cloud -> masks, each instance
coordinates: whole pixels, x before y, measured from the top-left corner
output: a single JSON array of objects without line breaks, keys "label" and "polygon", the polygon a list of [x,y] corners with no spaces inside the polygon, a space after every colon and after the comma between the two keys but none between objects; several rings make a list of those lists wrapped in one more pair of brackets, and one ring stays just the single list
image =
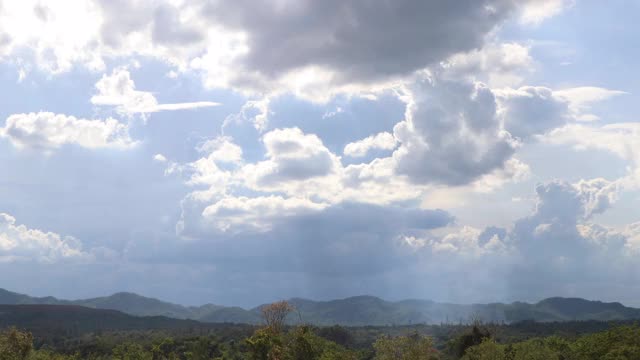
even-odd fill
[{"label": "cloud", "polygon": [[193,192],[182,200],[182,214],[176,228],[178,234],[183,237],[195,239],[209,238],[213,233],[217,235],[224,234],[246,234],[269,232],[277,223],[282,223],[285,219],[319,211],[325,208],[329,205],[303,198],[286,197],[275,195],[246,197],[214,192]]},{"label": "cloud", "polygon": [[[205,155],[200,159],[177,167],[187,183],[196,188],[183,201],[183,223],[210,223],[209,230],[241,231],[245,229],[271,229],[278,217],[299,212],[316,211],[345,202],[388,203],[417,196],[419,192],[406,186],[406,182],[395,178],[390,168],[384,169],[385,165],[370,165],[366,164],[344,167],[339,157],[330,151],[316,135],[303,133],[299,128],[285,128],[269,131],[260,138],[265,148],[265,159],[254,162],[243,162],[241,149],[228,137],[214,138],[198,148]],[[206,232],[203,226],[199,231]]]},{"label": "cloud", "polygon": [[565,144],[573,146],[577,150],[593,149],[607,151],[621,158],[630,162],[629,175],[625,178],[619,180],[624,183],[629,182],[640,185],[640,124],[636,123],[612,123],[601,126],[580,124],[571,124],[553,131],[544,138],[545,142],[553,144]]},{"label": "cloud", "polygon": [[153,15],[154,17],[152,33],[152,38],[154,42],[165,46],[180,46],[186,44],[200,43],[205,37],[202,31],[198,27],[181,20],[180,15],[173,7],[165,5],[166,6],[158,6],[155,10]]},{"label": "cloud", "polygon": [[492,87],[516,86],[520,84],[524,81],[524,76],[532,72],[535,67],[535,63],[530,54],[530,47],[516,42],[502,43],[498,43],[492,42],[485,45],[481,48],[466,52],[456,54],[450,57],[441,64],[441,75],[450,78],[466,78],[485,82]]},{"label": "cloud", "polygon": [[537,25],[545,20],[558,14],[564,10],[575,5],[575,0],[539,0],[537,1],[529,1],[521,10],[520,17],[520,21],[525,24],[533,25]]},{"label": "cloud", "polygon": [[[180,228],[184,228],[185,223],[201,218],[206,208],[216,209],[217,204],[224,204],[242,199],[248,203],[253,201],[261,206],[273,201],[273,208],[279,208],[280,204],[304,204],[310,208],[321,208],[348,203],[358,203],[390,206],[408,202],[421,203],[450,183],[435,184],[435,181],[416,181],[398,170],[395,154],[373,159],[364,163],[344,165],[340,157],[327,148],[318,135],[305,133],[300,128],[277,128],[264,134],[260,139],[264,149],[264,159],[252,160],[243,158],[243,150],[228,136],[217,137],[206,142],[197,148],[202,155],[200,159],[184,164],[168,164],[167,173],[179,175],[194,190],[184,198],[182,205],[183,210]],[[462,195],[480,192],[489,193],[511,181],[520,181],[529,175],[529,167],[510,155],[502,164],[455,184]],[[220,215],[218,211],[209,212],[210,223],[219,222],[214,228],[224,228],[230,231],[246,228],[271,228],[274,220],[265,209],[264,216],[258,221],[258,215],[229,217]],[[382,133],[348,145],[345,152],[350,155],[364,154],[371,148],[387,148],[391,151],[397,144],[394,136],[389,133]],[[490,120],[487,125],[495,128],[484,135],[490,141],[497,141],[490,135],[503,133],[500,129],[500,122],[496,115],[494,97],[489,97]],[[460,117],[461,121],[474,121],[467,115],[482,116],[482,106],[468,105]],[[477,89],[490,95],[490,90],[480,84],[450,82],[451,86],[471,91]],[[469,101],[473,102],[483,95],[468,93]],[[463,102],[455,93],[446,101]],[[509,134],[504,134],[504,139],[510,142]],[[469,149],[454,148],[461,153]],[[442,152],[439,156],[448,156],[449,152]],[[475,123],[480,128],[487,124]],[[452,130],[452,134],[459,134],[458,130]],[[433,131],[427,131],[432,136],[436,136]],[[465,124],[460,126],[466,128],[471,125]],[[473,133],[463,135],[474,137]],[[255,213],[244,208],[247,213]],[[451,109],[452,114],[459,110]],[[450,104],[443,102],[442,106]]]},{"label": "cloud", "polygon": [[242,162],[243,158],[243,153],[242,148],[234,143],[231,137],[220,136],[209,140],[197,148],[200,152],[208,154],[208,159],[216,163],[225,163],[238,164]]},{"label": "cloud", "polygon": [[24,62],[48,73],[57,74],[70,71],[75,64],[80,64],[91,70],[101,70],[105,68],[104,55],[100,50],[95,38],[99,30],[99,20],[100,14],[91,1],[86,1],[72,7],[67,6],[64,2],[49,2],[42,4],[38,0],[37,1],[3,2],[0,12],[0,21],[3,25],[4,33],[4,51],[0,50],[0,54],[4,53],[6,57],[12,57],[19,54],[25,54]]},{"label": "cloud", "polygon": [[108,106],[115,106],[119,112],[123,114],[146,113],[151,113],[161,111],[167,111],[182,110],[216,106],[220,105],[219,103],[207,101],[169,104],[159,104],[153,93],[135,90],[135,83],[131,78],[128,70],[124,68],[113,69],[113,71],[110,75],[103,75],[101,79],[96,83],[95,87],[98,93],[91,97],[91,103],[95,105]]},{"label": "cloud", "polygon": [[292,181],[302,181],[318,177],[324,177],[330,175],[340,168],[340,160],[324,146],[320,138],[312,134],[305,134],[298,128],[275,129],[265,134],[262,139],[266,149],[267,160],[253,164],[246,165],[243,169],[245,176],[257,187],[265,187],[276,186],[280,183]]},{"label": "cloud", "polygon": [[216,159],[217,155],[212,157],[204,157],[185,165],[176,164],[170,163],[168,169],[168,173],[173,173],[177,172],[188,175],[188,179],[187,184],[192,185],[206,185],[211,187],[212,192],[219,193],[226,193],[227,189],[232,183],[234,174],[229,170],[222,169]]},{"label": "cloud", "polygon": [[[215,246],[231,258],[244,263],[241,259],[252,258],[258,254],[268,262],[267,266],[276,271],[305,273],[311,276],[326,273],[347,275],[350,271],[378,273],[394,267],[403,266],[403,254],[410,254],[410,250],[398,239],[399,235],[409,232],[422,232],[440,228],[453,222],[453,217],[445,211],[439,210],[408,209],[400,207],[385,207],[368,204],[345,203],[332,206],[311,203],[297,199],[285,199],[278,197],[260,197],[252,199],[242,198],[227,198],[213,205],[200,217],[183,217],[185,235],[200,235],[192,240],[194,246],[208,248]],[[246,264],[248,272],[260,271],[264,263]],[[232,223],[235,219],[240,219],[241,223],[229,228],[220,225]],[[213,238],[203,234],[217,234]],[[267,218],[270,223],[262,223]],[[203,230],[208,232],[197,233]]]},{"label": "cloud", "polygon": [[228,115],[223,122],[222,129],[224,131],[226,127],[232,124],[240,124],[246,122],[252,123],[255,129],[262,132],[267,129],[269,117],[272,113],[269,108],[271,99],[268,97],[257,100],[249,100],[243,105],[238,113]]},{"label": "cloud", "polygon": [[633,252],[640,253],[640,222],[639,222],[628,225],[623,231],[622,235],[627,238],[627,245]]},{"label": "cloud", "polygon": [[[345,83],[367,83],[383,81],[391,77],[407,75],[443,60],[454,54],[468,51],[481,47],[485,40],[485,36],[519,7],[518,2],[505,0],[484,1],[480,4],[472,1],[454,2],[404,0],[385,3],[346,3],[338,1],[325,1],[321,3],[304,0],[294,4],[285,1],[275,6],[267,2],[228,1],[210,2],[205,7],[205,14],[213,22],[234,30],[246,32],[248,52],[237,58],[237,63],[243,71],[238,76],[254,77],[274,80],[285,78],[287,74],[306,68],[314,68],[328,72],[328,81],[338,84]],[[286,58],[282,58],[281,54],[287,54]]]},{"label": "cloud", "polygon": [[[633,257],[637,248],[638,226],[633,224],[620,231],[591,223],[594,214],[603,213],[615,202],[617,189],[612,182],[601,179],[590,179],[572,184],[558,180],[536,186],[536,204],[532,213],[516,221],[509,228],[491,227],[480,229],[467,226],[456,228],[451,215],[444,211],[419,209],[403,206],[382,206],[346,202],[314,208],[296,200],[289,203],[284,198],[230,198],[213,207],[207,216],[183,217],[185,229],[196,236],[188,247],[225,255],[212,255],[218,270],[224,273],[243,263],[243,274],[277,274],[300,286],[308,281],[314,290],[326,281],[331,282],[330,291],[342,293],[341,286],[358,279],[359,292],[403,290],[413,282],[412,295],[426,298],[473,299],[499,298],[536,300],[541,297],[561,294],[569,296],[594,296],[594,282],[616,279],[617,283],[633,284],[638,278],[630,275],[635,267]],[[242,220],[225,231],[212,232],[212,227],[231,223],[237,219]],[[428,279],[428,286],[417,286],[414,281]]]},{"label": "cloud", "polygon": [[[152,66],[139,75],[159,75],[157,80],[189,93],[192,79],[202,80],[206,87],[231,90],[216,93],[241,110],[223,119],[193,112],[188,122],[175,123],[170,114],[158,114],[159,121],[139,128],[112,120],[88,120],[48,113],[15,114],[4,125],[1,144],[57,153],[36,163],[30,151],[0,152],[5,169],[28,167],[0,183],[10,213],[34,211],[32,219],[61,225],[55,229],[123,252],[124,262],[96,273],[101,280],[113,275],[112,286],[156,286],[176,283],[181,292],[215,283],[208,296],[227,296],[227,301],[261,301],[271,296],[334,296],[373,293],[384,296],[438,297],[457,301],[496,300],[520,293],[519,300],[536,299],[546,290],[550,295],[599,294],[589,290],[597,280],[621,279],[634,271],[631,255],[640,252],[637,223],[615,229],[594,223],[640,178],[638,130],[634,124],[577,123],[595,119],[591,106],[623,92],[595,87],[556,89],[521,85],[538,64],[528,43],[499,43],[502,38],[517,39],[499,31],[510,18],[534,24],[565,9],[567,2],[498,0],[350,2],[338,1],[85,1],[78,5],[28,0],[8,3],[0,12],[0,60],[24,74],[42,70],[54,86],[34,88],[28,80],[15,87],[31,92],[65,88],[65,84],[98,79],[90,103],[126,115],[214,106],[215,102],[160,103],[160,95],[132,81],[134,66]],[[598,179],[545,183],[536,187],[536,208],[522,218],[523,202],[510,213],[509,199],[521,195],[522,184],[509,186],[536,170],[534,180],[556,166],[552,159],[536,160],[538,147],[551,143],[609,151],[629,161],[628,176],[617,180]],[[83,259],[97,256],[97,250],[84,251],[74,241],[26,228],[59,249],[49,257],[60,260],[77,249]],[[481,228],[495,212],[494,207],[509,208],[507,218],[521,217],[509,226]],[[134,152],[77,151],[77,146],[94,149],[128,149],[136,145],[135,133],[146,139]],[[67,201],[54,191],[61,183],[75,195]],[[477,228],[460,219],[477,209],[484,214],[469,215]],[[55,108],[77,106],[77,102],[63,102]],[[392,128],[405,104],[404,118]],[[28,190],[15,191],[16,183]],[[96,72],[87,75],[80,66]]]},{"label": "cloud", "polygon": [[505,88],[494,90],[499,106],[505,129],[515,137],[523,141],[533,141],[555,129],[560,128],[572,122],[598,120],[597,116],[588,112],[594,103],[603,101],[625,93],[621,91],[595,87],[579,87],[555,90],[546,87],[524,86],[517,89]]},{"label": "cloud", "polygon": [[[603,213],[616,199],[609,196],[612,182],[594,178],[572,184],[556,180],[536,187],[537,204],[531,213],[506,228],[492,227],[481,229],[456,224],[446,211],[417,209],[406,203],[384,206],[346,202],[314,208],[304,201],[276,196],[228,197],[219,203],[211,202],[183,213],[182,234],[190,237],[189,241],[161,241],[153,245],[142,242],[130,248],[127,255],[131,261],[169,264],[186,264],[196,270],[205,265],[214,268],[216,275],[209,275],[208,280],[219,279],[225,285],[229,275],[265,296],[299,295],[316,297],[329,291],[331,297],[351,295],[355,293],[399,294],[406,296],[452,300],[485,301],[489,299],[516,299],[533,301],[545,296],[557,295],[594,297],[603,289],[597,283],[633,284],[637,279],[633,258],[638,234],[636,225],[617,230],[591,223],[593,213]],[[233,289],[232,301],[246,291],[247,287]],[[206,217],[203,211],[206,206],[212,206]]]},{"label": "cloud", "polygon": [[623,91],[614,90],[598,87],[583,86],[554,91],[554,95],[558,97],[564,99],[569,103],[569,107],[574,117],[579,120],[586,121],[592,121],[600,119],[595,115],[588,113],[592,104],[597,102],[604,101],[617,96],[629,94]]},{"label": "cloud", "polygon": [[302,0],[295,3],[286,0],[275,5],[267,1],[159,2],[89,0],[76,7],[70,7],[63,2],[52,2],[42,5],[37,0],[28,0],[15,3],[6,3],[0,14],[4,32],[0,53],[9,56],[26,53],[24,67],[33,66],[44,71],[57,74],[70,71],[76,64],[96,71],[103,71],[109,61],[130,57],[143,57],[160,60],[174,67],[179,72],[195,71],[201,73],[204,82],[208,87],[228,88],[254,94],[291,93],[317,101],[324,101],[339,93],[370,92],[373,86],[387,87],[390,81],[409,76],[415,71],[436,65],[454,55],[482,48],[493,31],[516,12],[525,9],[526,18],[543,19],[558,12],[556,5],[540,6],[540,1],[484,0],[480,3],[469,0],[454,2],[407,0],[379,3],[346,3],[334,0],[321,2]]},{"label": "cloud", "polygon": [[460,260],[483,257],[481,256],[496,257],[500,257],[508,254],[508,250],[507,246],[504,242],[506,234],[505,229],[495,228],[489,228],[482,230],[467,226],[464,226],[457,231],[449,234],[429,240],[422,239],[410,236],[404,239],[414,246],[421,248],[426,247],[434,254],[439,255],[456,257]]},{"label": "cloud", "polygon": [[72,116],[47,112],[16,114],[7,117],[4,128],[0,128],[0,136],[7,138],[17,147],[33,149],[43,151],[51,151],[66,145],[74,145],[91,149],[105,148],[118,149],[128,149],[134,147],[137,143],[130,137],[128,126],[110,118],[103,120],[95,120],[79,119]]},{"label": "cloud", "polygon": [[[182,200],[182,213],[176,229],[181,236],[193,239],[204,238],[220,233],[249,234],[257,231],[267,232],[280,227],[286,228],[286,219],[303,214],[317,213],[331,207],[339,207],[345,204],[368,206],[404,207],[408,204],[415,204],[439,190],[433,187],[412,183],[403,176],[394,173],[393,159],[389,157],[375,159],[368,163],[343,166],[339,158],[330,152],[315,135],[304,134],[297,128],[272,130],[263,136],[267,160],[246,163],[242,161],[228,163],[229,156],[221,156],[220,150],[230,139],[226,138],[213,140],[214,146],[205,146],[204,157],[194,162],[182,165],[168,165],[183,175],[186,183],[195,189]],[[516,160],[509,160],[503,169],[492,171],[464,189],[469,192],[489,192],[510,180],[520,178],[529,168]],[[324,159],[331,159],[331,167],[324,167]]]},{"label": "cloud", "polygon": [[497,92],[501,108],[501,114],[504,120],[504,127],[510,134],[519,139],[526,141],[531,140],[532,137],[544,134],[551,130],[564,126],[571,118],[569,112],[569,103],[562,98],[557,96],[551,89],[543,87],[535,87],[527,86],[516,89],[507,89]]},{"label": "cloud", "polygon": [[244,229],[266,231],[271,229],[272,223],[276,219],[281,219],[285,217],[298,216],[310,212],[322,210],[327,204],[315,203],[307,199],[295,198],[285,198],[277,196],[269,196],[265,197],[225,197],[206,207],[202,213],[203,221],[212,224],[218,231],[226,231],[233,227],[235,232]]},{"label": "cloud", "polygon": [[594,179],[590,180],[582,180],[575,184],[571,184],[557,181],[536,186],[536,192],[538,200],[536,204],[536,210],[534,216],[537,223],[548,223],[558,221],[567,224],[574,225],[581,220],[588,220],[595,214],[601,213],[608,209],[615,199],[618,191],[615,182],[611,182],[604,179]]},{"label": "cloud", "polygon": [[5,213],[0,213],[0,262],[33,261],[33,262],[52,263],[64,261],[83,260],[90,260],[91,254],[83,251],[81,244],[78,240],[72,237],[64,237],[58,234],[29,228],[24,225],[18,225],[14,217]]},{"label": "cloud", "polygon": [[[465,226],[441,236],[431,233],[404,236],[403,240],[419,253],[423,253],[439,270],[440,275],[447,279],[454,279],[467,273],[474,273],[479,283],[472,285],[476,292],[473,297],[483,296],[483,287],[495,287],[490,282],[503,278],[505,287],[495,291],[501,291],[501,295],[490,295],[510,298],[534,300],[556,295],[590,297],[597,296],[603,282],[631,284],[637,281],[634,253],[637,243],[638,225],[632,224],[621,230],[604,227],[591,222],[593,215],[605,212],[615,201],[620,190],[615,182],[599,179],[591,179],[572,184],[562,181],[553,181],[536,186],[536,206],[531,214],[515,221],[510,228],[487,227],[483,230]],[[446,290],[456,292],[454,283]]]},{"label": "cloud", "polygon": [[451,185],[466,185],[486,174],[503,167],[515,152],[517,145],[508,132],[503,131],[497,111],[497,105],[494,93],[483,84],[439,79],[426,76],[407,88],[405,120],[394,126],[394,136],[401,144],[393,153],[396,170],[399,174],[407,175],[414,183],[439,183]]},{"label": "cloud", "polygon": [[382,132],[354,142],[347,144],[344,149],[343,153],[348,156],[353,157],[365,157],[369,151],[377,149],[382,150],[394,150],[398,143],[391,133],[386,132]]},{"label": "cloud", "polygon": [[[627,247],[628,238],[615,229],[609,229],[589,222],[593,214],[604,212],[611,204],[615,198],[615,183],[600,179],[596,179],[572,184],[558,181],[540,185],[536,189],[538,199],[534,213],[516,222],[509,236],[520,255],[509,276],[514,296],[520,296],[524,293],[529,294],[533,291],[539,291],[541,296],[548,296],[553,292],[582,296],[592,293],[593,281],[623,281],[624,273],[634,268]],[[617,267],[612,267],[612,263],[618,263]]]},{"label": "cloud", "polygon": [[168,161],[166,157],[163,155],[159,153],[153,156],[153,160],[160,163],[166,163]]}]

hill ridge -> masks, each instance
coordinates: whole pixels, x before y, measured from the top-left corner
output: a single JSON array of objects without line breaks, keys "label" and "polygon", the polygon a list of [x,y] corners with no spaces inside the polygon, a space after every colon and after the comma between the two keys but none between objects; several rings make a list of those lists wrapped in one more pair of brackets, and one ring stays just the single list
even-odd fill
[{"label": "hill ridge", "polygon": [[[431,300],[411,299],[390,301],[371,295],[359,295],[339,299],[325,300],[313,300],[295,297],[288,300],[298,309],[288,320],[292,323],[303,321],[317,325],[345,325],[350,326],[373,325],[400,325],[424,323],[429,324],[467,322],[474,318],[489,322],[504,322],[508,323],[526,320],[532,320],[541,322],[583,320],[599,320],[603,321],[640,319],[640,309],[627,307],[618,302],[607,302],[571,297],[550,297],[534,303],[520,302],[505,303],[469,304],[440,303]],[[130,292],[118,292],[108,296],[74,300],[65,300],[52,297],[33,297],[0,288],[0,304],[14,305],[27,304],[54,305],[77,305],[96,309],[115,310],[126,314],[138,316],[162,316],[178,319],[185,319],[216,323],[237,323],[256,324],[261,322],[260,310],[265,304],[248,309],[236,306],[226,306],[211,304],[206,304],[199,306],[185,306]]]}]

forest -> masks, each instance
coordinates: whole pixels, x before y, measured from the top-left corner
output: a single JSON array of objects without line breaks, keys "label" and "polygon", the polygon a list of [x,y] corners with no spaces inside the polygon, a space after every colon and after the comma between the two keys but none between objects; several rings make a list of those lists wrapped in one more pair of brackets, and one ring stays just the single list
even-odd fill
[{"label": "forest", "polygon": [[640,325],[632,321],[612,322],[591,321],[553,322],[544,323],[528,321],[511,324],[482,323],[479,319],[467,324],[447,325],[377,326],[351,327],[335,326],[291,325],[284,320],[295,310],[286,300],[262,307],[262,325],[244,325],[222,324],[209,328],[186,327],[151,330],[132,330],[96,331],[80,333],[67,333],[51,330],[6,327],[0,334],[0,360],[37,360],[42,359],[65,360],[77,359],[150,360],[338,360],[533,360],[579,360],[586,359],[627,360],[640,359]]}]

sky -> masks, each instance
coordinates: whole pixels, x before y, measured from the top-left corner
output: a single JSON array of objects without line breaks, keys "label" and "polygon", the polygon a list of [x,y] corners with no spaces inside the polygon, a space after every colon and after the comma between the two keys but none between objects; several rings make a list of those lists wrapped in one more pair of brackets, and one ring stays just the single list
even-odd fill
[{"label": "sky", "polygon": [[325,0],[87,0],[69,1],[0,0],[0,287],[26,294],[75,299],[128,291],[188,305],[210,303],[248,307],[280,299],[299,297],[321,300],[368,294],[391,300],[414,298],[461,303],[537,300],[552,296],[581,297],[640,306],[640,137],[637,16],[640,2],[581,0]]}]

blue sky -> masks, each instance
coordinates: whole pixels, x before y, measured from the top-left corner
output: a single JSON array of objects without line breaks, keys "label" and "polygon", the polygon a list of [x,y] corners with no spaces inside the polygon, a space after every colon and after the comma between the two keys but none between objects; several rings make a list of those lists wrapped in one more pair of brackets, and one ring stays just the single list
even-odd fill
[{"label": "blue sky", "polygon": [[288,297],[323,299],[369,294],[389,299],[420,298],[463,303],[518,300],[535,301],[548,296],[577,296],[638,305],[640,268],[635,260],[640,253],[640,128],[637,118],[637,4],[628,1],[532,0],[432,1],[400,0],[391,2],[279,0],[251,1],[35,1],[0,1],[0,284],[13,291],[78,299],[126,290],[185,304],[212,303],[249,306]]}]

